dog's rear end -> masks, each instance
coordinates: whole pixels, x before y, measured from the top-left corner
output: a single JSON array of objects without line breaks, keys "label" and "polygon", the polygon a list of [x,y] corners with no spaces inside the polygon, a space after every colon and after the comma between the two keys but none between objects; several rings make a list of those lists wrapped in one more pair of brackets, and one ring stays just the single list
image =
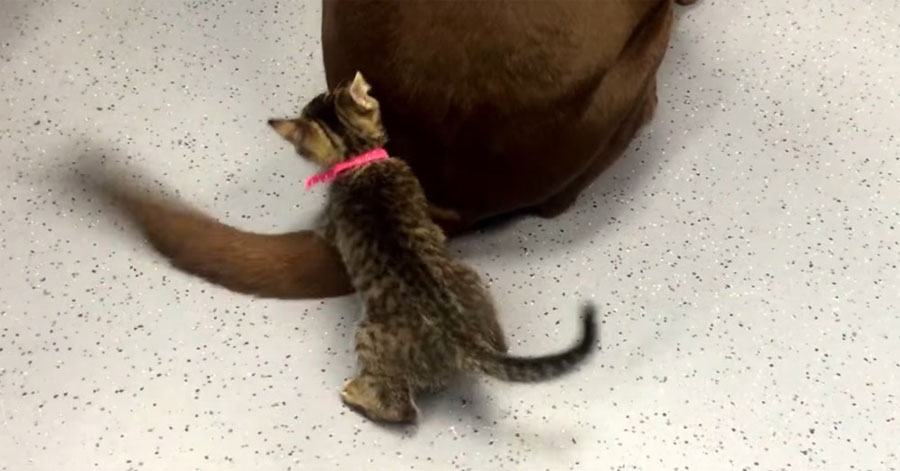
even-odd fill
[{"label": "dog's rear end", "polygon": [[[322,37],[328,85],[350,78],[359,68],[377,89],[390,137],[390,152],[410,162],[443,226],[458,232],[486,218],[530,208],[548,216],[564,210],[587,184],[621,153],[640,126],[649,118],[655,104],[655,73],[667,46],[672,15],[671,0],[621,2],[556,0],[541,2],[502,0],[486,2],[446,2],[442,0],[388,0],[377,2],[324,0]],[[252,233],[228,226],[192,210],[132,195],[121,201],[155,247],[181,269],[240,292],[270,297],[301,298],[343,295],[352,291],[339,257],[325,241],[309,231],[272,235]]]}]

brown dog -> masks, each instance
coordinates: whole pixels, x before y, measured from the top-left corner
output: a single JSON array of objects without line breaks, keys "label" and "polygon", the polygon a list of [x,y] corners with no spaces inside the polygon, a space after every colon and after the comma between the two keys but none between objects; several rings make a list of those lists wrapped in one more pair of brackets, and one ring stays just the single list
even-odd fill
[{"label": "brown dog", "polygon": [[[389,152],[407,160],[422,183],[433,207],[432,216],[451,234],[487,218],[525,209],[550,217],[570,206],[579,193],[622,152],[637,130],[651,116],[656,103],[655,74],[669,42],[672,0],[538,1],[505,0],[448,2],[443,0],[324,0],[322,37],[328,86],[332,87],[361,70],[376,89],[390,137]],[[122,193],[128,209],[155,247],[178,267],[236,291],[269,297],[297,298],[342,295],[351,291],[343,266],[334,249],[310,231],[276,235],[255,234],[229,227],[197,212]]]}]

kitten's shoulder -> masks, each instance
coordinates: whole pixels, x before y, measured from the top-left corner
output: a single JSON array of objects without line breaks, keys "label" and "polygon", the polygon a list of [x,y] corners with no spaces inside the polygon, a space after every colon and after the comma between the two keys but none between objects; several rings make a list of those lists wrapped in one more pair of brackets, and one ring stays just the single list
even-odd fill
[{"label": "kitten's shoulder", "polygon": [[418,182],[410,166],[404,161],[398,158],[392,157],[375,163],[372,168],[368,170],[373,178],[377,179],[383,182],[387,182],[398,183],[413,180]]}]

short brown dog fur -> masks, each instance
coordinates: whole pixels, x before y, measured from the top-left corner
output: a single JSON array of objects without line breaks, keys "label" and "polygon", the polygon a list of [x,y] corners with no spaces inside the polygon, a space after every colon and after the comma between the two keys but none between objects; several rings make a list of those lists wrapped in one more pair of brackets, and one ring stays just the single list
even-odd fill
[{"label": "short brown dog fur", "polygon": [[[672,15],[672,0],[573,1],[569,0],[526,1],[516,0],[470,1],[421,0],[324,0],[322,38],[327,82],[330,88],[362,71],[375,88],[384,92],[380,98],[385,126],[391,130],[390,153],[404,159],[422,183],[435,221],[451,235],[485,219],[524,210],[551,217],[567,208],[580,192],[622,152],[641,125],[651,117],[656,103],[655,73],[668,45]],[[178,267],[233,290],[268,297],[301,298],[343,295],[353,290],[335,249],[311,231],[272,235],[258,234],[230,227],[200,213],[143,197],[125,195],[126,207],[156,248]]]}]

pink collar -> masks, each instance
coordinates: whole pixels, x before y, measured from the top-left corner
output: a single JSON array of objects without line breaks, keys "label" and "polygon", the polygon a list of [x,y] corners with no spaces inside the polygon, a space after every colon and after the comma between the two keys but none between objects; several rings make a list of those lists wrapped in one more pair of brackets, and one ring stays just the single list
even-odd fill
[{"label": "pink collar", "polygon": [[354,169],[365,165],[369,163],[390,158],[384,148],[377,148],[339,163],[322,172],[316,174],[308,178],[305,183],[307,191],[314,185],[333,180],[340,174],[348,170]]}]

